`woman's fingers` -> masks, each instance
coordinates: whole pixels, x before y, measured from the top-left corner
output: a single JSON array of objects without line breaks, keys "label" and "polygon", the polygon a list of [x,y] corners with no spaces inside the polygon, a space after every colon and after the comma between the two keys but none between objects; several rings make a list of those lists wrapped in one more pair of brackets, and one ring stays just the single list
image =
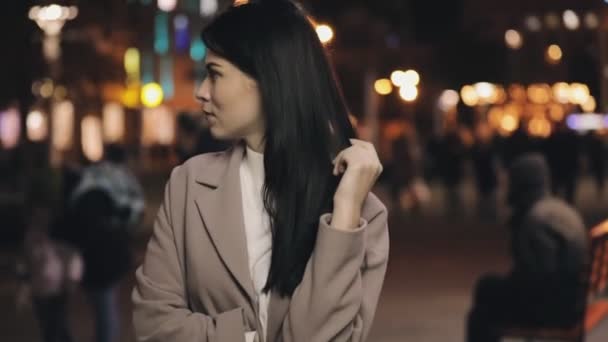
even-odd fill
[{"label": "woman's fingers", "polygon": [[352,146],[349,147],[343,150],[336,156],[332,162],[334,166],[333,171],[334,176],[345,172],[348,167],[358,168],[369,170],[373,170],[376,176],[378,176],[382,173],[383,169],[374,146],[370,143],[359,139],[350,139]]},{"label": "woman's fingers", "polygon": [[343,158],[345,153],[347,149],[346,149],[344,150],[343,150],[334,158],[333,163],[334,167],[332,173],[336,176],[345,171],[345,167],[343,164]]}]

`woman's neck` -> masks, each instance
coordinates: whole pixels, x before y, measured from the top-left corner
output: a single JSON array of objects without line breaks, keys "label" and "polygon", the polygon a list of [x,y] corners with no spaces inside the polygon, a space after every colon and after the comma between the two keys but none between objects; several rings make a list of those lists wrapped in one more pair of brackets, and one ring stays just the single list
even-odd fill
[{"label": "woman's neck", "polygon": [[256,135],[254,136],[250,136],[245,138],[244,141],[248,148],[258,153],[259,153],[263,154],[264,152],[265,145],[264,141],[263,136],[260,136]]}]

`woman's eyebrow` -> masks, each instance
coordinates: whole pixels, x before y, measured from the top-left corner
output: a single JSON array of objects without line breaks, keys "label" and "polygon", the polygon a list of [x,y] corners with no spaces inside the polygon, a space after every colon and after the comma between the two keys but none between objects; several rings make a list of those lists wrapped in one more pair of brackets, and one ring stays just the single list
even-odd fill
[{"label": "woman's eyebrow", "polygon": [[214,62],[210,62],[206,64],[206,68],[208,69],[217,68],[221,68],[221,65],[218,64]]}]

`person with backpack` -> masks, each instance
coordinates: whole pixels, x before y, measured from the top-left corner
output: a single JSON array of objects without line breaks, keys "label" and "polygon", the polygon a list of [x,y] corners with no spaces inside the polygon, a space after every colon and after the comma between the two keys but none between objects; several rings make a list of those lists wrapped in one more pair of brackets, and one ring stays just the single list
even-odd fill
[{"label": "person with backpack", "polygon": [[117,289],[120,282],[131,269],[132,261],[130,229],[140,221],[144,208],[144,199],[142,190],[138,181],[125,165],[125,155],[123,150],[115,145],[106,148],[106,157],[102,162],[85,167],[68,200],[65,219],[63,224],[65,239],[78,248],[84,260],[84,271],[82,285],[93,307],[96,325],[96,342],[116,342],[120,334]]}]

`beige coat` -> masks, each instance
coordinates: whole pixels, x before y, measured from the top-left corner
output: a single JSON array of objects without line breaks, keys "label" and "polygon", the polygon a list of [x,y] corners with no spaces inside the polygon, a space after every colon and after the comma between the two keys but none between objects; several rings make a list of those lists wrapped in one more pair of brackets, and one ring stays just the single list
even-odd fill
[{"label": "beige coat", "polygon": [[[225,152],[201,155],[174,169],[166,187],[164,200],[158,214],[143,264],[136,272],[137,282],[133,292],[135,333],[138,341],[189,342],[245,342],[244,331],[257,331],[263,342],[257,311],[257,301],[248,267],[246,238],[244,227],[240,186],[239,168],[245,148],[238,145]],[[335,230],[329,226],[330,214],[320,216],[317,241],[301,282],[290,299],[272,294],[268,310],[267,342],[290,342],[365,341],[370,330],[386,271],[389,247],[386,207],[371,193],[363,204],[361,227],[351,232]]]}]

